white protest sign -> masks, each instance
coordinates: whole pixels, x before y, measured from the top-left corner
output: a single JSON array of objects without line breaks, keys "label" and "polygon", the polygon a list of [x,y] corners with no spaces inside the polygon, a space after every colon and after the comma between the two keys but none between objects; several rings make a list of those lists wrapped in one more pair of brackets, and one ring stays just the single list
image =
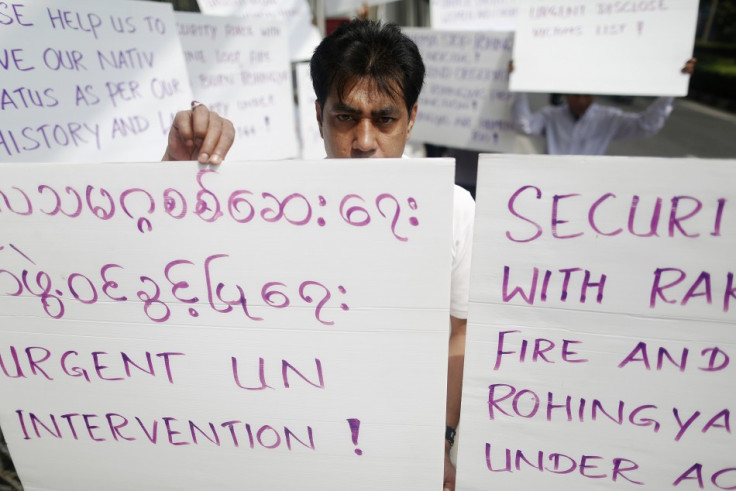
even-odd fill
[{"label": "white protest sign", "polygon": [[430,0],[430,21],[433,29],[452,30],[475,30],[512,31],[516,30],[516,20],[518,13],[518,0]]},{"label": "white protest sign", "polygon": [[417,119],[412,131],[412,140],[480,151],[510,151],[514,145],[515,132],[510,112],[512,94],[508,92],[508,68],[513,42],[513,33],[473,32],[449,32],[417,28],[405,28],[401,30],[418,45],[426,68],[425,85],[419,97]]},{"label": "white protest sign", "polygon": [[0,423],[26,489],[83,491],[145,489],[235,489],[282,490],[374,490],[386,481],[401,489],[423,491],[439,485],[442,474],[450,255],[453,162],[389,159],[378,161],[289,161],[225,164],[215,170],[188,163],[93,165],[6,164],[2,166],[0,225]]},{"label": "white protest sign", "polygon": [[458,488],[463,490],[506,489],[728,489],[736,484],[730,415],[736,405],[733,364],[736,359],[736,288],[731,257],[736,243],[736,196],[732,184],[736,178],[736,161],[604,157],[484,156],[479,163],[471,297],[461,421]]},{"label": "white protest sign", "polygon": [[362,7],[366,5],[369,6],[374,6],[393,2],[397,0],[324,0],[325,15],[330,16],[334,16],[340,14],[354,14]]},{"label": "white protest sign", "polygon": [[276,23],[262,22],[251,24],[238,17],[209,16],[193,13],[175,13],[177,28],[184,52],[194,98],[233,122],[236,132],[236,140],[227,157],[232,160],[284,159],[297,157],[299,153],[293,107],[293,92],[290,61],[288,57],[286,31]]},{"label": "white protest sign", "polygon": [[519,0],[519,14],[513,58],[515,67],[510,80],[510,86],[512,91],[600,94],[662,95],[681,96],[687,94],[689,79],[681,70],[692,55],[699,0],[584,1],[580,0],[567,0],[551,3],[546,0]]},{"label": "white protest sign", "polygon": [[176,111],[187,108],[192,97],[182,53],[176,33],[171,5],[148,2],[100,2],[89,0],[71,0],[63,2],[48,0],[35,0],[31,2],[0,3],[0,34],[4,41],[0,53],[0,72],[3,82],[0,98],[0,161],[115,161],[148,160],[160,158],[166,146],[166,136]]},{"label": "white protest sign", "polygon": [[315,47],[322,40],[319,31],[312,23],[312,13],[307,0],[271,0],[267,1],[255,0],[197,0],[201,12],[208,15],[231,16],[238,15],[253,24],[265,23],[277,23],[288,32],[290,61],[310,60]]},{"label": "white protest sign", "polygon": [[299,133],[301,141],[301,154],[303,159],[318,159],[325,158],[326,154],[323,140],[320,134],[319,127],[316,118],[316,111],[315,107],[316,95],[314,91],[311,79],[309,62],[295,64],[295,69],[297,85],[298,101],[299,127]]}]

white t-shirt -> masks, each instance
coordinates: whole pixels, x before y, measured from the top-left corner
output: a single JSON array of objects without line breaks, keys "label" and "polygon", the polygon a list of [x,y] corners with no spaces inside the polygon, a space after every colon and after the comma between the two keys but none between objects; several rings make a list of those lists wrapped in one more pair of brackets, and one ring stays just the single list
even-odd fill
[{"label": "white t-shirt", "polygon": [[470,193],[462,187],[454,185],[453,214],[452,260],[451,293],[450,315],[462,319],[467,319],[468,311],[470,274],[475,203]]}]

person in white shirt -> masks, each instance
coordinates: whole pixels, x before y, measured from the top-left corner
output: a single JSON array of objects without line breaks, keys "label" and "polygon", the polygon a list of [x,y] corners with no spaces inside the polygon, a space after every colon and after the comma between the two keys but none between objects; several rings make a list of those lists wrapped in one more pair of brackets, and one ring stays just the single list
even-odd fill
[{"label": "person in white shirt", "polygon": [[[417,101],[424,81],[425,68],[417,46],[394,25],[365,20],[354,20],[341,25],[317,47],[310,63],[311,73],[316,96],[316,115],[328,158],[401,158],[413,127],[418,109]],[[455,185],[453,212],[452,266],[450,312],[445,457],[443,485],[445,490],[455,491],[455,469],[448,455],[459,419],[463,369],[474,212],[475,204],[469,192]],[[178,113],[170,133],[164,160],[197,160],[202,163],[219,164],[232,143],[234,135],[231,123],[199,104],[191,110]]]},{"label": "person in white shirt", "polygon": [[[577,94],[565,94],[565,104],[558,106],[547,106],[536,112],[531,112],[526,94],[517,94],[512,104],[512,117],[517,131],[526,135],[545,135],[548,154],[585,155],[603,155],[612,140],[648,137],[658,133],[662,128],[673,107],[673,97],[660,97],[654,100],[647,109],[639,113],[629,112],[595,103],[593,95]],[[681,71],[686,74],[692,74],[696,60],[692,58],[686,62],[685,66]]]}]

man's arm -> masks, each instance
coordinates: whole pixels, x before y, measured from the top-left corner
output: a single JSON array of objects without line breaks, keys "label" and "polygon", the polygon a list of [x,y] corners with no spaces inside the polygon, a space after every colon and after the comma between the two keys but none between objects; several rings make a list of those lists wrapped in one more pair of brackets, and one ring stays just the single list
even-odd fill
[{"label": "man's arm", "polygon": [[[516,131],[526,135],[543,135],[545,128],[545,119],[541,112],[533,113],[531,112],[527,95],[524,93],[517,93],[512,100],[511,113],[514,125]],[[514,61],[510,60],[508,66],[509,77],[514,70]]]},{"label": "man's arm", "polygon": [[534,113],[531,112],[527,95],[524,93],[517,93],[514,98],[511,107],[511,113],[516,131],[526,135],[540,135],[544,134],[546,123],[546,118],[542,111]]},{"label": "man's arm", "polygon": [[[453,228],[450,321],[450,332],[448,352],[448,368],[446,410],[446,425],[454,431],[459,423],[460,415],[466,328],[466,323],[469,307],[469,294],[475,202],[469,192],[455,185],[453,200]],[[450,443],[445,441],[444,489],[450,491],[455,490],[455,469],[450,459]]]},{"label": "man's arm", "polygon": [[[659,97],[652,102],[642,113],[632,113],[624,112],[619,114],[616,119],[615,123],[617,127],[613,137],[615,139],[635,138],[652,136],[660,131],[664,125],[669,115],[672,111],[674,98],[670,97]],[[680,72],[688,76],[693,73],[697,60],[694,58],[690,58],[681,69]]]},{"label": "man's arm", "polygon": [[[449,343],[448,368],[446,411],[446,426],[456,430],[460,419],[461,399],[463,375],[466,331],[467,320],[450,316],[451,329]],[[450,459],[450,442],[445,440],[445,455],[444,490],[454,491],[456,474],[455,469]]]},{"label": "man's arm", "polygon": [[673,97],[659,97],[652,102],[645,110],[639,113],[623,112],[619,113],[615,118],[616,129],[613,138],[618,139],[640,138],[652,136],[661,130],[673,108]]},{"label": "man's arm", "polygon": [[235,135],[235,131],[232,123],[201,104],[193,103],[191,110],[177,112],[168,135],[168,144],[162,160],[167,161],[195,160],[205,164],[220,164],[232,145]]}]

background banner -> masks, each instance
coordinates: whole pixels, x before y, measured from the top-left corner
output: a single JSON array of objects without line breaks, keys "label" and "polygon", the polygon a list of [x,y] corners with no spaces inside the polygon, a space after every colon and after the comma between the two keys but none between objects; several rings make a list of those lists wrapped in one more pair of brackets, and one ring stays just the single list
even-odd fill
[{"label": "background banner", "polygon": [[416,123],[412,131],[412,140],[466,149],[497,152],[513,150],[515,134],[510,114],[510,103],[512,94],[508,92],[508,69],[513,43],[513,34],[506,32],[484,32],[440,31],[417,28],[403,28],[403,32],[418,44],[426,69],[425,84],[418,101],[419,107]]},{"label": "background banner", "polygon": [[291,65],[289,61],[286,32],[276,21],[251,23],[237,17],[209,16],[193,13],[175,13],[179,34],[184,52],[194,97],[233,122],[236,132],[235,142],[227,156],[231,160],[283,159],[297,157],[299,150],[295,127]]},{"label": "background banner", "polygon": [[454,0],[430,0],[430,7],[431,26],[435,29],[450,30],[477,30],[512,31],[516,30],[516,18],[518,14],[518,0],[465,0],[461,2]]},{"label": "background banner", "polygon": [[166,146],[166,136],[176,111],[188,108],[192,97],[181,47],[177,34],[171,5],[151,2],[101,2],[89,0],[70,0],[63,2],[46,0],[0,4],[0,35],[4,41],[0,53],[0,73],[3,85],[0,89],[0,162],[93,161],[146,161],[160,158]]},{"label": "background banner", "polygon": [[232,16],[236,15],[252,23],[276,23],[282,28],[286,30],[289,41],[289,52],[291,61],[309,60],[316,46],[322,40],[319,31],[312,23],[313,14],[307,0],[272,0],[268,1],[256,0],[198,0],[198,4],[202,13],[210,15]]},{"label": "background banner", "polygon": [[518,0],[518,21],[513,56],[515,68],[510,80],[510,86],[512,91],[588,94],[685,96],[688,90],[689,76],[679,72],[692,55],[698,8],[698,0],[595,1],[567,0],[551,2],[547,0]]}]

